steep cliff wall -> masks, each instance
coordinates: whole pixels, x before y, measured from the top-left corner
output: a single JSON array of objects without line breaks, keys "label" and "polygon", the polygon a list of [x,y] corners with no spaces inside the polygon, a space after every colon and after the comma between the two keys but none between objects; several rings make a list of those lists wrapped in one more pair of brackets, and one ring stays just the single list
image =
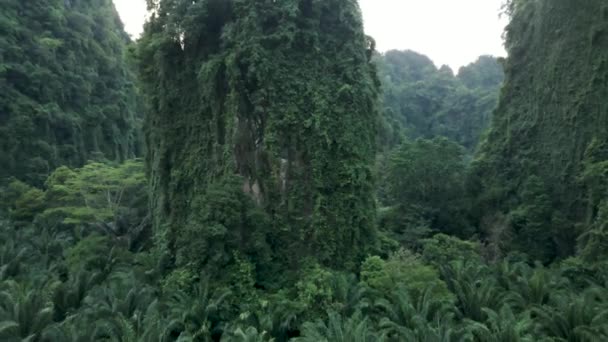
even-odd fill
[{"label": "steep cliff wall", "polygon": [[[489,234],[496,236],[496,227],[508,227],[516,245],[522,250],[533,253],[539,259],[546,260],[573,252],[575,238],[596,215],[598,201],[589,196],[589,186],[585,183],[586,155],[594,154],[589,149],[608,139],[608,3],[601,0],[523,0],[510,2],[512,20],[507,29],[506,44],[510,55],[505,66],[506,78],[498,109],[495,113],[491,130],[478,156],[472,178],[479,200],[478,208],[485,218],[480,222],[484,230],[495,230]],[[495,223],[504,219],[489,218],[497,212],[507,213],[507,225]]]},{"label": "steep cliff wall", "polygon": [[[267,247],[272,257],[295,264],[309,255],[330,266],[343,267],[364,253],[364,247],[374,242],[374,205],[371,169],[375,150],[377,81],[371,62],[372,43],[363,33],[361,16],[356,0],[219,1],[160,1],[142,39],[139,56],[145,92],[152,106],[146,124],[156,232],[178,265],[197,263],[203,266],[213,263],[218,267],[228,262],[236,251],[255,258]],[[199,255],[193,259],[193,250]]]}]

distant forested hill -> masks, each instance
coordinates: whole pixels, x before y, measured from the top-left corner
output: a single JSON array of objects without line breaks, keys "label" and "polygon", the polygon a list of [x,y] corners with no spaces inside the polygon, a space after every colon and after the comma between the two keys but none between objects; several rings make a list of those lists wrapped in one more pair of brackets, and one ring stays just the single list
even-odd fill
[{"label": "distant forested hill", "polygon": [[444,136],[464,146],[470,151],[476,147],[481,135],[490,124],[492,111],[496,108],[499,92],[503,79],[502,65],[492,56],[482,56],[475,62],[460,69],[457,76],[447,65],[438,69],[428,57],[413,51],[398,51],[394,50],[376,56],[375,60],[378,66],[384,94],[384,120],[381,131],[380,142],[383,146],[395,144],[400,133],[411,139]]},{"label": "distant forested hill", "polygon": [[53,0],[43,1],[3,0],[0,4],[0,180],[13,176],[30,183],[39,184],[59,165],[79,166],[89,159],[123,160],[139,153],[136,110],[137,102],[133,77],[126,64],[126,48],[129,41],[111,0]]}]

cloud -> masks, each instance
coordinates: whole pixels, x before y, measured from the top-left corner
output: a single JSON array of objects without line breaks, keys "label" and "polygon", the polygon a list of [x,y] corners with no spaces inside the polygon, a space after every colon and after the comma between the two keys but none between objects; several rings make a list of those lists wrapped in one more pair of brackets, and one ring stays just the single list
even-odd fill
[{"label": "cloud", "polygon": [[116,8],[125,26],[125,30],[134,38],[139,37],[142,31],[146,16],[146,4],[145,0],[113,0]]},{"label": "cloud", "polygon": [[501,38],[507,19],[499,19],[499,12],[502,0],[360,0],[366,32],[376,39],[378,50],[383,51],[391,49],[410,49],[427,55],[433,59],[437,65],[447,64],[456,69],[475,60],[479,55],[488,54],[502,56],[506,55]]}]

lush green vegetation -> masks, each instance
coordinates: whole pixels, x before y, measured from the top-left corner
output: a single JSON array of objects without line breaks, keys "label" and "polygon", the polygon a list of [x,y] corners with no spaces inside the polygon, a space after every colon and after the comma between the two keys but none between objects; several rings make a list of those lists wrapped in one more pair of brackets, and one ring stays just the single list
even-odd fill
[{"label": "lush green vegetation", "polygon": [[[9,204],[9,221],[2,221],[0,259],[0,336],[3,341],[272,341],[404,341],[596,341],[608,338],[608,294],[604,287],[608,279],[605,260],[589,259],[586,254],[564,260],[549,267],[525,262],[525,256],[514,254],[499,261],[488,261],[489,246],[443,234],[418,240],[416,246],[406,249],[396,244],[383,250],[389,255],[366,257],[357,267],[358,273],[330,269],[310,260],[299,270],[303,276],[289,286],[272,290],[258,283],[255,267],[246,256],[234,251],[235,262],[214,276],[208,270],[198,274],[182,268],[163,274],[162,258],[151,245],[150,222],[146,215],[146,191],[143,162],[135,160],[122,165],[89,164],[79,169],[60,168],[50,176],[42,190],[14,181],[2,201]],[[220,273],[230,273],[231,283],[224,282]]]},{"label": "lush green vegetation", "polygon": [[[150,107],[147,132],[153,204],[153,225],[166,253],[171,255],[175,266],[193,268],[223,268],[234,261],[237,252],[254,263],[255,268],[270,277],[277,274],[275,268],[300,269],[309,256],[324,265],[355,268],[375,241],[375,207],[372,175],[376,136],[378,83],[372,58],[374,42],[364,35],[360,11],[356,1],[333,0],[319,1],[185,1],[159,1],[139,43],[138,59],[144,92]],[[280,286],[280,279],[266,279],[270,283]]]},{"label": "lush green vegetation", "polygon": [[606,93],[608,86],[603,80],[608,76],[607,62],[608,58],[608,4],[600,0],[582,2],[571,0],[554,1],[511,1],[507,9],[513,18],[506,31],[506,45],[511,56],[506,62],[506,80],[492,127],[475,161],[471,178],[471,189],[476,199],[476,219],[483,235],[501,250],[521,250],[546,263],[569,256],[584,248],[585,244],[576,244],[580,235],[600,234],[603,218],[600,214],[606,198],[606,146],[607,128]]},{"label": "lush green vegetation", "polygon": [[[447,67],[438,68],[427,58],[411,51],[375,53],[373,39],[364,35],[356,0],[203,0],[148,0],[151,17],[137,46],[125,56],[127,40],[110,1],[11,1],[0,2],[0,90],[0,129],[11,132],[1,156],[14,168],[4,168],[0,185],[0,341],[366,341],[591,342],[608,340],[608,143],[605,138],[608,37],[608,6],[599,0],[509,0],[504,7],[511,20],[506,36],[510,57],[504,62],[485,56],[455,74]],[[48,138],[64,134],[64,122],[49,114],[46,130],[13,131],[18,123],[42,118],[37,110],[53,102],[84,138],[69,137],[70,143]],[[32,41],[48,37],[61,41],[52,60],[31,62],[41,45]],[[144,133],[139,133],[134,111],[137,106],[136,88],[142,89],[146,113]],[[54,152],[46,156],[26,143],[34,137],[46,141]],[[138,135],[146,135],[146,159],[133,159]],[[67,96],[72,78],[82,81],[71,95],[87,96],[86,100]],[[45,159],[44,172],[20,161]],[[507,67],[497,110],[492,114],[503,77],[501,63]],[[104,131],[105,124],[123,125],[118,131]],[[132,84],[130,59],[140,79]],[[58,154],[69,145],[78,152]],[[72,27],[72,19],[85,26]]]},{"label": "lush green vegetation", "polygon": [[379,139],[381,147],[391,147],[403,140],[403,136],[411,139],[422,138],[429,139],[440,136],[446,137],[462,145],[472,154],[483,133],[489,126],[493,111],[497,104],[499,91],[503,78],[503,69],[498,60],[490,56],[482,56],[475,62],[459,69],[457,76],[447,65],[437,69],[434,63],[427,57],[412,51],[389,51],[384,54],[376,56],[375,61],[379,67],[379,75],[383,88],[383,113]]},{"label": "lush green vegetation", "polygon": [[129,40],[110,0],[51,0],[39,1],[3,0],[0,9],[0,182],[9,177],[16,177],[31,184],[40,185],[55,168],[63,165],[80,166],[90,159],[124,160],[141,154],[138,106],[133,74],[126,64],[126,48]]}]

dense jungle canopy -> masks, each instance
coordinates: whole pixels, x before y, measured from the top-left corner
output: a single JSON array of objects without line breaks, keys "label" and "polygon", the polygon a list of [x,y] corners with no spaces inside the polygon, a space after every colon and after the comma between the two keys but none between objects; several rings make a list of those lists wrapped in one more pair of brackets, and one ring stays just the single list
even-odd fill
[{"label": "dense jungle canopy", "polygon": [[126,50],[130,41],[110,0],[62,0],[34,1],[2,0],[0,15],[0,178],[12,177],[40,185],[53,169],[63,165],[80,167],[89,159],[125,160],[142,153],[138,136],[141,116],[137,111],[137,101],[134,75],[126,60]]},{"label": "dense jungle canopy", "polygon": [[412,50],[377,52],[373,37],[366,36],[357,0],[148,0],[148,17],[143,35],[134,42],[127,35],[111,0],[4,0],[0,2],[0,341],[282,341],[373,342],[378,341],[591,342],[608,340],[608,5],[604,0],[507,0],[503,12],[511,20],[504,33],[508,58],[483,56],[456,71]]}]

